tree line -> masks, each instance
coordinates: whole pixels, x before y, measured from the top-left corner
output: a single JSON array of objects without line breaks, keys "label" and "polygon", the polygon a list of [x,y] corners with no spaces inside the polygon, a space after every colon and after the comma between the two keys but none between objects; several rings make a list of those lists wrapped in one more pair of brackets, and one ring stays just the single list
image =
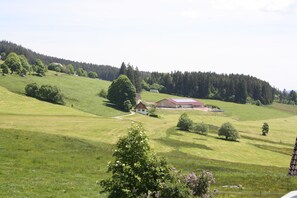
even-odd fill
[{"label": "tree line", "polygon": [[293,104],[297,104],[296,93],[292,92],[287,93],[279,91],[274,88],[267,82],[248,75],[230,74],[218,74],[211,72],[185,72],[175,71],[170,73],[148,72],[139,71],[139,69],[128,64],[122,63],[120,69],[118,68],[106,65],[99,65],[67,60],[39,54],[23,47],[7,41],[0,41],[0,53],[2,58],[13,51],[19,54],[23,54],[28,60],[29,64],[34,64],[38,58],[40,60],[46,65],[53,63],[59,63],[69,68],[70,64],[76,71],[78,75],[85,76],[94,77],[96,72],[98,78],[111,81],[123,74],[127,76],[136,89],[137,94],[143,89],[147,90],[156,89],[164,93],[173,94],[188,97],[215,99],[239,103],[253,103],[258,105],[265,104],[271,104],[276,94],[278,101],[284,103]]},{"label": "tree line", "polygon": [[275,96],[275,101],[285,104],[293,105],[297,105],[297,95],[296,91],[292,90],[291,91],[287,91],[285,88],[283,91],[277,90],[275,95],[276,97]]},{"label": "tree line", "polygon": [[160,92],[182,96],[198,98],[204,98],[215,99],[239,103],[243,103],[270,104],[273,102],[276,89],[272,87],[269,83],[248,75],[230,74],[218,74],[210,72],[184,72],[176,71],[169,73],[164,73],[152,72],[150,76],[144,79],[148,85],[156,85],[156,86]]},{"label": "tree line", "polygon": [[0,41],[0,51],[1,57],[7,55],[12,52],[14,52],[18,54],[21,54],[27,57],[28,61],[30,64],[34,64],[35,60],[39,59],[43,61],[44,64],[48,65],[51,63],[59,63],[63,65],[69,65],[69,64],[73,65],[74,69],[82,68],[84,70],[88,72],[93,71],[91,72],[95,72],[100,79],[109,80],[113,80],[117,78],[118,76],[119,70],[118,68],[106,65],[98,65],[89,63],[73,61],[60,58],[58,58],[37,53],[31,50],[18,45],[11,42],[5,41]]}]

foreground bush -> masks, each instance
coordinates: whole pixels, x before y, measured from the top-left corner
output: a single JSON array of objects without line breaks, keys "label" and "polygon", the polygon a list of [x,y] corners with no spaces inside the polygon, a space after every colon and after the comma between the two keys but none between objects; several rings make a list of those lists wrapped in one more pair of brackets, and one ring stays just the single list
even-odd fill
[{"label": "foreground bush", "polygon": [[128,136],[121,138],[116,145],[117,149],[114,151],[113,155],[115,158],[114,162],[108,165],[108,172],[112,172],[112,178],[104,180],[100,183],[103,189],[103,192],[109,193],[109,197],[138,197],[147,194],[149,191],[153,197],[156,193],[156,192],[161,190],[162,183],[171,178],[170,177],[169,168],[166,161],[157,157],[151,150],[148,143],[148,139],[142,126],[140,125],[133,125],[128,131]]},{"label": "foreground bush", "polygon": [[26,84],[25,91],[26,95],[45,101],[57,104],[61,104],[64,105],[65,103],[63,99],[63,96],[60,90],[60,89],[55,86],[47,85],[43,85],[40,87],[35,83],[31,83],[27,85]]},{"label": "foreground bush", "polygon": [[113,154],[115,158],[114,162],[108,164],[108,171],[112,174],[111,178],[101,181],[100,184],[103,189],[100,193],[107,193],[109,198],[144,197],[151,197],[166,198],[170,197],[185,198],[196,196],[203,196],[210,195],[209,190],[210,186],[214,181],[213,175],[209,172],[204,171],[201,175],[196,176],[196,173],[192,173],[187,176],[182,175],[179,171],[172,171],[167,164],[166,160],[163,158],[159,158],[150,148],[145,131],[141,125],[133,125],[128,131],[128,136],[121,138],[116,145],[116,149]]}]

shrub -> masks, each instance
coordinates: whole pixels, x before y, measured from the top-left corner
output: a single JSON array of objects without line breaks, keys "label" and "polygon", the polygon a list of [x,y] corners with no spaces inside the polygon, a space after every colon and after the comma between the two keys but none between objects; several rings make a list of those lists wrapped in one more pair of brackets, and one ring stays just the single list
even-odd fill
[{"label": "shrub", "polygon": [[9,73],[9,66],[8,68],[7,64],[3,63],[1,66],[3,76],[4,75],[5,75]]},{"label": "shrub", "polygon": [[155,106],[153,106],[149,109],[148,114],[151,118],[152,117],[158,118],[159,117],[156,112],[156,110],[157,110]]},{"label": "shrub", "polygon": [[96,72],[91,71],[89,72],[88,73],[88,77],[91,78],[97,78],[98,76]]},{"label": "shrub", "polygon": [[192,129],[193,122],[188,116],[186,113],[183,113],[180,117],[178,123],[177,122],[177,127],[178,127],[182,130],[186,131],[190,131],[191,127]]},{"label": "shrub", "polygon": [[107,91],[105,89],[101,89],[100,94],[99,92],[99,96],[103,98],[107,98]]},{"label": "shrub", "polygon": [[218,135],[221,136],[225,136],[226,140],[231,140],[235,141],[236,139],[240,138],[240,137],[237,131],[233,126],[231,123],[227,122],[228,123],[224,123],[220,128],[218,132]]},{"label": "shrub", "polygon": [[264,122],[266,123],[263,123],[262,130],[262,135],[265,136],[267,135],[269,131],[269,127],[268,123]]},{"label": "shrub", "polygon": [[31,96],[29,97],[34,97],[41,100],[57,104],[65,104],[62,93],[61,93],[60,89],[55,86],[47,85],[43,85],[39,88],[37,84],[36,83],[32,83],[27,85],[26,84],[25,91],[26,95]]},{"label": "shrub", "polygon": [[215,183],[215,181],[214,177],[212,173],[207,171],[204,171],[199,175],[197,177],[196,173],[190,173],[190,174],[186,176],[186,183],[191,190],[194,196],[197,196],[202,197],[208,194],[209,194],[210,185],[213,183]]},{"label": "shrub", "polygon": [[38,97],[39,99],[53,103],[60,104],[64,104],[63,97],[61,93],[60,88],[59,90],[56,86],[46,85],[42,85],[39,90],[38,93]]},{"label": "shrub", "polygon": [[38,97],[39,88],[37,84],[35,83],[29,83],[31,84],[27,84],[25,88],[25,92],[27,96],[34,97]]},{"label": "shrub", "polygon": [[193,129],[194,132],[202,134],[207,134],[207,133],[209,130],[209,128],[207,124],[205,124],[202,122],[203,123],[198,123],[194,124]]}]

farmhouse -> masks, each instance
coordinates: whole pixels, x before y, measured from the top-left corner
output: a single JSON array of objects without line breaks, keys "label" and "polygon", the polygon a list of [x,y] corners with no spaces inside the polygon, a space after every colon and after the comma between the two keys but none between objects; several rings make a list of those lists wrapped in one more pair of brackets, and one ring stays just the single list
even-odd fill
[{"label": "farmhouse", "polygon": [[157,102],[156,101],[156,106],[159,108],[200,108],[204,107],[204,105],[203,103],[191,98],[167,98],[169,99],[164,99]]},{"label": "farmhouse", "polygon": [[141,102],[139,102],[135,107],[135,112],[138,113],[146,115],[148,114],[148,110],[146,106],[146,105]]}]

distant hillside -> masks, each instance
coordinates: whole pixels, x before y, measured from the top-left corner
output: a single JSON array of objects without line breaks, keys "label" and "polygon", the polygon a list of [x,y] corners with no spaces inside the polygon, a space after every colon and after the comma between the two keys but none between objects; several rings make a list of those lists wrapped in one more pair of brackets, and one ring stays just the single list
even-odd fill
[{"label": "distant hillside", "polygon": [[28,60],[31,64],[37,59],[41,59],[45,64],[48,64],[54,62],[64,64],[62,65],[72,64],[74,67],[76,69],[80,67],[87,71],[93,71],[97,73],[99,78],[105,80],[113,80],[118,77],[119,72],[119,68],[114,67],[107,65],[98,65],[89,63],[73,61],[55,57],[45,55],[38,53],[26,48],[8,41],[0,41],[0,53],[4,52],[8,55],[10,52],[14,52],[21,55],[22,54],[26,56]]},{"label": "distant hillside", "polygon": [[[275,94],[280,98],[284,98],[278,90],[274,88],[267,82],[248,75],[236,74],[218,74],[210,72],[183,72],[177,71],[169,73],[149,72],[138,72],[138,80],[136,80],[136,74],[133,67],[128,66],[127,68],[122,65],[121,68],[128,77],[139,91],[142,89],[148,90],[153,89],[157,89],[161,92],[180,96],[200,98],[211,99],[215,99],[239,103],[253,103],[258,105],[265,104],[263,105],[270,104],[274,101]],[[111,81],[118,77],[121,69],[107,65],[99,65],[88,63],[73,61],[40,54],[16,44],[6,41],[0,41],[0,53],[4,52],[8,55],[11,52],[15,52],[20,55],[22,54],[26,56],[30,63],[32,63],[37,59],[41,59],[46,64],[52,63],[54,62],[64,64],[62,65],[72,64],[75,69],[82,68],[88,72],[91,71],[96,72],[100,79]],[[289,98],[284,103],[293,104],[297,104],[297,93],[291,94],[286,95],[294,95],[294,100]],[[143,78],[145,82],[141,84]]]}]

